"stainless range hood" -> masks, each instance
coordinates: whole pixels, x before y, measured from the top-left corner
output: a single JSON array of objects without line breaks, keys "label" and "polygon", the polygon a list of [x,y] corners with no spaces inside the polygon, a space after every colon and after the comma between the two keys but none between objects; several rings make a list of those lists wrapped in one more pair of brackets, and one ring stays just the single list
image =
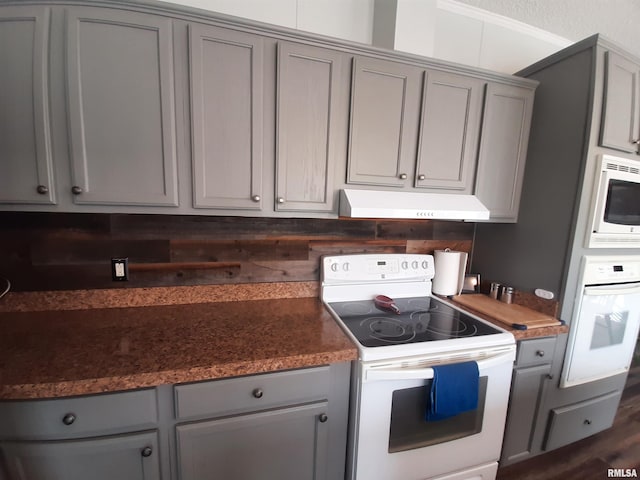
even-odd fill
[{"label": "stainless range hood", "polygon": [[475,221],[489,219],[489,211],[474,195],[403,192],[372,190],[342,189],[340,193],[340,216],[355,218],[385,218],[408,219],[434,219]]}]

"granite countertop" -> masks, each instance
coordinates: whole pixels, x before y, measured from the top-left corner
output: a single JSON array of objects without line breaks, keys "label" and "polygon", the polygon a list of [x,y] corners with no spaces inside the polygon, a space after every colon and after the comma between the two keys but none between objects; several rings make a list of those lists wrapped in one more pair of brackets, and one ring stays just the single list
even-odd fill
[{"label": "granite countertop", "polygon": [[7,311],[0,314],[0,399],[47,398],[96,393],[267,372],[283,369],[301,368],[357,359],[357,349],[344,334],[317,297],[302,298],[279,298],[168,305],[33,311]]}]

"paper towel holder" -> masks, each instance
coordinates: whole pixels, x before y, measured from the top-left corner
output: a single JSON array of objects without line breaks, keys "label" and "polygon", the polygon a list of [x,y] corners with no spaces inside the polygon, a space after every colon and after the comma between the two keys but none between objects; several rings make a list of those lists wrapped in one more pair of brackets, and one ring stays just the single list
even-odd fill
[{"label": "paper towel holder", "polygon": [[465,274],[462,291],[463,294],[468,293],[479,293],[480,289],[480,274],[467,273],[469,274]]}]

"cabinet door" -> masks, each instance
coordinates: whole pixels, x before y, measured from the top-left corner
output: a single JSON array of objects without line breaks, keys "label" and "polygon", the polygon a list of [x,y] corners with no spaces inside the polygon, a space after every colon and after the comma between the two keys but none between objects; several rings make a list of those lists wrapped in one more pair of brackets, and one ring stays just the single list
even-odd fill
[{"label": "cabinet door", "polygon": [[350,136],[347,183],[401,187],[410,187],[415,168],[419,98],[422,70],[403,64],[373,59],[355,58],[353,67]]},{"label": "cabinet door", "polygon": [[192,146],[194,206],[205,208],[222,208],[248,210],[260,210],[262,202],[261,182],[262,173],[263,40],[259,36],[191,23],[189,32],[192,132]]},{"label": "cabinet door", "polygon": [[303,211],[332,212],[334,208],[333,178],[336,158],[341,153],[337,151],[337,138],[344,124],[339,117],[339,102],[345,88],[340,82],[344,56],[339,52],[302,45],[280,42],[278,46],[276,186],[276,211]]},{"label": "cabinet door", "polygon": [[604,96],[601,126],[600,145],[606,147],[631,153],[637,152],[640,139],[640,87],[639,83],[640,66],[613,52],[606,52],[605,92]]},{"label": "cabinet door", "polygon": [[157,433],[148,433],[124,435],[69,441],[31,442],[7,442],[0,445],[11,480],[160,480],[160,474]]},{"label": "cabinet door", "polygon": [[475,194],[490,211],[490,220],[502,222],[516,222],[517,218],[524,174],[534,95],[534,90],[512,85],[490,83],[487,87],[485,102],[476,178]]},{"label": "cabinet door", "polygon": [[502,464],[511,463],[526,457],[531,453],[533,433],[538,414],[539,406],[548,382],[548,378],[551,368],[551,364],[545,364],[532,367],[520,368],[514,370],[507,422],[501,460]]},{"label": "cabinet door", "polygon": [[67,10],[67,73],[70,135],[74,201],[78,203],[95,204],[149,205],[177,205],[177,186],[172,51],[172,23],[168,18],[125,11],[78,7]]},{"label": "cabinet door", "polygon": [[49,9],[37,6],[24,7],[3,7],[0,13],[0,45],[5,47],[0,49],[0,100],[0,203],[38,203],[55,204],[53,181],[48,105],[49,101],[47,75]]},{"label": "cabinet door", "polygon": [[473,190],[473,176],[475,172],[484,87],[484,81],[463,76],[433,71],[427,71],[424,84],[420,138],[418,154],[417,173],[415,183],[416,187],[441,188],[469,193]]},{"label": "cabinet door", "polygon": [[284,409],[217,420],[181,425],[177,426],[179,480],[196,480],[208,478],[255,480],[271,479],[286,480],[326,480],[329,421],[326,415],[328,403],[322,402]]}]

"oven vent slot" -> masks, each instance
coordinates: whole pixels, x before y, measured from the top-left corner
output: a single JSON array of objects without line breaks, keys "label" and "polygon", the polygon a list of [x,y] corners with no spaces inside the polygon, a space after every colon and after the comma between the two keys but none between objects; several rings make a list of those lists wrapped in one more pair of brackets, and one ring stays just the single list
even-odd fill
[{"label": "oven vent slot", "polygon": [[632,174],[640,175],[640,169],[636,167],[633,167],[622,164],[616,163],[607,162],[606,164],[606,168],[607,170],[611,170],[629,173]]}]

